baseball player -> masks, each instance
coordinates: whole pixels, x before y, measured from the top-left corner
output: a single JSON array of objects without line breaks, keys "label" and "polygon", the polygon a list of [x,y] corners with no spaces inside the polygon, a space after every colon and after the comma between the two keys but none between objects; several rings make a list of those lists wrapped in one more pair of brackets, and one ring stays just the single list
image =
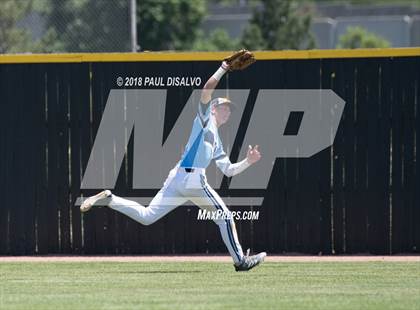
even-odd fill
[{"label": "baseball player", "polygon": [[128,216],[134,220],[144,225],[149,225],[155,222],[171,211],[189,200],[204,210],[212,212],[218,212],[219,216],[213,221],[218,225],[223,240],[234,262],[235,271],[248,271],[263,261],[266,256],[265,252],[250,256],[249,251],[244,255],[238,239],[234,221],[230,212],[223,201],[207,182],[205,171],[211,160],[215,160],[216,165],[226,176],[230,177],[242,172],[262,158],[257,146],[253,147],[249,146],[246,158],[240,162],[232,164],[224,151],[221,139],[218,134],[218,128],[228,121],[233,106],[231,101],[226,98],[216,98],[212,100],[212,93],[225,73],[230,71],[243,69],[256,61],[253,54],[246,50],[242,50],[223,60],[221,66],[206,83],[202,90],[197,116],[194,120],[191,134],[181,159],[170,172],[162,188],[153,199],[147,208],[136,202],[119,197],[106,190],[85,200],[79,209],[83,212],[88,211],[100,199],[109,198],[109,207]]}]

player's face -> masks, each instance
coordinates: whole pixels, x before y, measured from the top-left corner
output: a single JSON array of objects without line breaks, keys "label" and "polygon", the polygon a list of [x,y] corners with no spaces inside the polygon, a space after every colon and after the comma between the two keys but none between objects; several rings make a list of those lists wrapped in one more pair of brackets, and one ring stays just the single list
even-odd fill
[{"label": "player's face", "polygon": [[230,116],[231,112],[230,107],[226,105],[223,104],[218,106],[214,109],[214,114],[216,121],[219,126],[222,125],[227,122]]}]

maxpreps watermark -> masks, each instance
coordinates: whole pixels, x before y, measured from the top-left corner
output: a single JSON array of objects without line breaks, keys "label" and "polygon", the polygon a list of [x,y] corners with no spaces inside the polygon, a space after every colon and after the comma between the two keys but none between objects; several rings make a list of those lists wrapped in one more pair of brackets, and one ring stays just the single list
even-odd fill
[{"label": "maxpreps watermark", "polygon": [[259,218],[259,211],[230,211],[228,212],[220,210],[215,211],[211,211],[203,209],[199,209],[197,216],[197,220],[214,220],[212,221],[221,220],[233,220],[237,221],[244,220],[258,220]]}]

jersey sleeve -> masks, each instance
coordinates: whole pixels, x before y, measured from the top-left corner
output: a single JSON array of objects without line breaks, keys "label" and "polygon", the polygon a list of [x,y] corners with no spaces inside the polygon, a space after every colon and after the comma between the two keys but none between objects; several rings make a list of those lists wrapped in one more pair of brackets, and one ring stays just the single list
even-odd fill
[{"label": "jersey sleeve", "polygon": [[200,120],[202,127],[205,128],[208,122],[210,115],[210,104],[204,104],[200,101],[199,103],[197,116]]},{"label": "jersey sleeve", "polygon": [[213,159],[215,160],[216,165],[222,172],[224,174],[228,176],[229,167],[232,165],[230,160],[228,156],[226,154],[223,148],[223,146],[219,139],[218,144],[215,150],[213,155]]},{"label": "jersey sleeve", "polygon": [[223,146],[218,136],[216,138],[216,147],[213,154],[213,159],[216,161],[222,159],[224,157],[228,158],[228,157],[225,152],[223,148]]},{"label": "jersey sleeve", "polygon": [[242,172],[250,166],[246,159],[240,162],[233,164],[231,162],[229,158],[224,151],[221,143],[220,142],[214,153],[213,159],[215,160],[216,165],[222,172],[224,174],[228,177],[231,177]]}]

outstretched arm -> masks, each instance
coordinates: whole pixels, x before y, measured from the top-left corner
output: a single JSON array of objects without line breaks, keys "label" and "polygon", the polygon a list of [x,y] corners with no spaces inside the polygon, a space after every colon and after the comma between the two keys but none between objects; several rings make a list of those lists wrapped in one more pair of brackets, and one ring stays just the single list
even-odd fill
[{"label": "outstretched arm", "polygon": [[223,76],[228,70],[229,66],[224,60],[219,68],[208,80],[204,86],[201,93],[201,103],[206,104],[210,102],[212,94],[214,90]]},{"label": "outstretched arm", "polygon": [[207,104],[211,100],[211,96],[218,83],[223,76],[227,71],[243,70],[244,69],[256,61],[253,54],[247,50],[243,49],[239,51],[224,59],[220,67],[206,83],[203,88],[201,95],[201,100],[202,104]]}]

